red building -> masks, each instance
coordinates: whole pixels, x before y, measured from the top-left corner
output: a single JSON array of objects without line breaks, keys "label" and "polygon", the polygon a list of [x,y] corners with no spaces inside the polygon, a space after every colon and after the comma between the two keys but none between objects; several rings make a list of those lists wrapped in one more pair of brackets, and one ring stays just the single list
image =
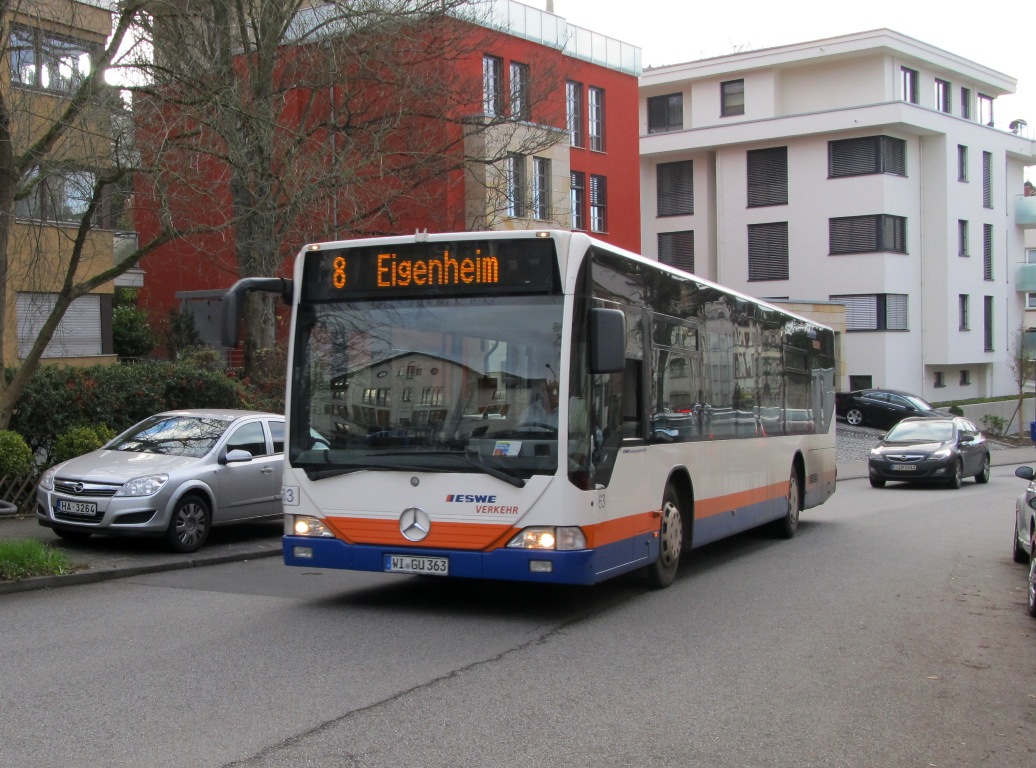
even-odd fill
[{"label": "red building", "polygon": [[[357,142],[338,148],[335,131],[314,131],[305,156],[296,153],[281,173],[281,197],[292,200],[291,174],[301,183],[329,164],[345,162],[361,181],[347,192],[333,191],[310,199],[305,211],[277,233],[279,274],[289,274],[293,256],[305,242],[385,234],[468,230],[560,228],[585,231],[621,247],[637,251],[640,243],[638,85],[640,49],[568,24],[560,17],[512,1],[495,6],[508,16],[477,25],[449,18],[427,35],[449,35],[452,54],[433,61],[412,47],[392,55],[410,56],[414,67],[427,69],[443,91],[424,95],[431,103],[413,111],[392,137],[366,147]],[[191,312],[204,341],[218,347],[218,298],[241,274],[235,248],[235,229],[170,242],[144,259],[141,304],[159,321],[173,308]],[[289,129],[305,121],[332,123],[337,116],[357,113],[384,96],[385,80],[357,90],[358,73],[346,65],[342,78],[351,88],[286,87],[278,120]],[[204,199],[183,204],[208,224],[232,218],[231,196],[224,169],[210,159],[192,168],[206,178]],[[286,83],[302,83],[310,46],[283,46],[276,76]],[[438,161],[415,168],[392,165],[423,140],[436,142]],[[136,222],[142,244],[158,233],[157,206]]]}]

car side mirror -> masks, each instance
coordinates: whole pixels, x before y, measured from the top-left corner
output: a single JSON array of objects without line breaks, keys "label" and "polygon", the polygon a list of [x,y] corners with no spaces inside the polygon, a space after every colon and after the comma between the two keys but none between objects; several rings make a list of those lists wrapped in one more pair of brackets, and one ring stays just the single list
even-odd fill
[{"label": "car side mirror", "polygon": [[234,449],[225,453],[220,462],[222,464],[240,463],[250,461],[253,457],[249,451],[241,449]]},{"label": "car side mirror", "polygon": [[1031,466],[1021,466],[1015,469],[1015,475],[1028,481],[1033,481],[1036,474]]}]

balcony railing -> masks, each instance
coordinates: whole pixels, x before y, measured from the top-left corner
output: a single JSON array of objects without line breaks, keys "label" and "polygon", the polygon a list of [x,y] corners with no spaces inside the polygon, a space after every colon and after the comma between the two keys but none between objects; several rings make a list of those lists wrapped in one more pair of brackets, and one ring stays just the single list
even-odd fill
[{"label": "balcony railing", "polygon": [[1020,195],[1016,197],[1016,224],[1029,227],[1036,227],[1036,195]]}]

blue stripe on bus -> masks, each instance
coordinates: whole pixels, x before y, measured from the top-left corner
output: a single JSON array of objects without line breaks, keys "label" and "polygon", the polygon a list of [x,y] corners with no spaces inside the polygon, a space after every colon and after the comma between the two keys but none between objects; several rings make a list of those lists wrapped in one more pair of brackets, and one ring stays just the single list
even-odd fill
[{"label": "blue stripe on bus", "polygon": [[[503,548],[487,552],[401,547],[395,548],[378,545],[353,545],[337,539],[288,536],[283,537],[284,564],[291,566],[343,569],[384,573],[386,555],[401,555],[411,557],[445,557],[449,559],[449,576],[465,578],[478,578],[572,584],[592,584],[644,566],[656,559],[658,552],[657,538],[649,534],[606,545],[593,550],[552,551]],[[530,561],[551,561],[553,569],[548,573],[530,571]],[[299,557],[296,553],[296,547],[308,549],[312,556]]]},{"label": "blue stripe on bus", "polygon": [[783,517],[788,512],[785,497],[777,497],[729,512],[725,512],[694,521],[693,546],[697,547],[710,543]]}]

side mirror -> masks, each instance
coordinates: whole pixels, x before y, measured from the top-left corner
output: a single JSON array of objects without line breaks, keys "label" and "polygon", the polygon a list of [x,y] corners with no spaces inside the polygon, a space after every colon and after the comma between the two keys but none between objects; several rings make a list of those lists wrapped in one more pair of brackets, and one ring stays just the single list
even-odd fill
[{"label": "side mirror", "polygon": [[1036,474],[1031,466],[1021,466],[1015,469],[1015,475],[1021,478],[1031,482]]},{"label": "side mirror", "polygon": [[623,371],[625,367],[625,346],[626,334],[624,313],[618,309],[592,308],[591,312],[589,333],[591,372],[595,374],[615,373]]},{"label": "side mirror", "polygon": [[241,449],[234,449],[225,453],[220,462],[222,464],[240,463],[250,461],[253,457],[249,451]]}]

